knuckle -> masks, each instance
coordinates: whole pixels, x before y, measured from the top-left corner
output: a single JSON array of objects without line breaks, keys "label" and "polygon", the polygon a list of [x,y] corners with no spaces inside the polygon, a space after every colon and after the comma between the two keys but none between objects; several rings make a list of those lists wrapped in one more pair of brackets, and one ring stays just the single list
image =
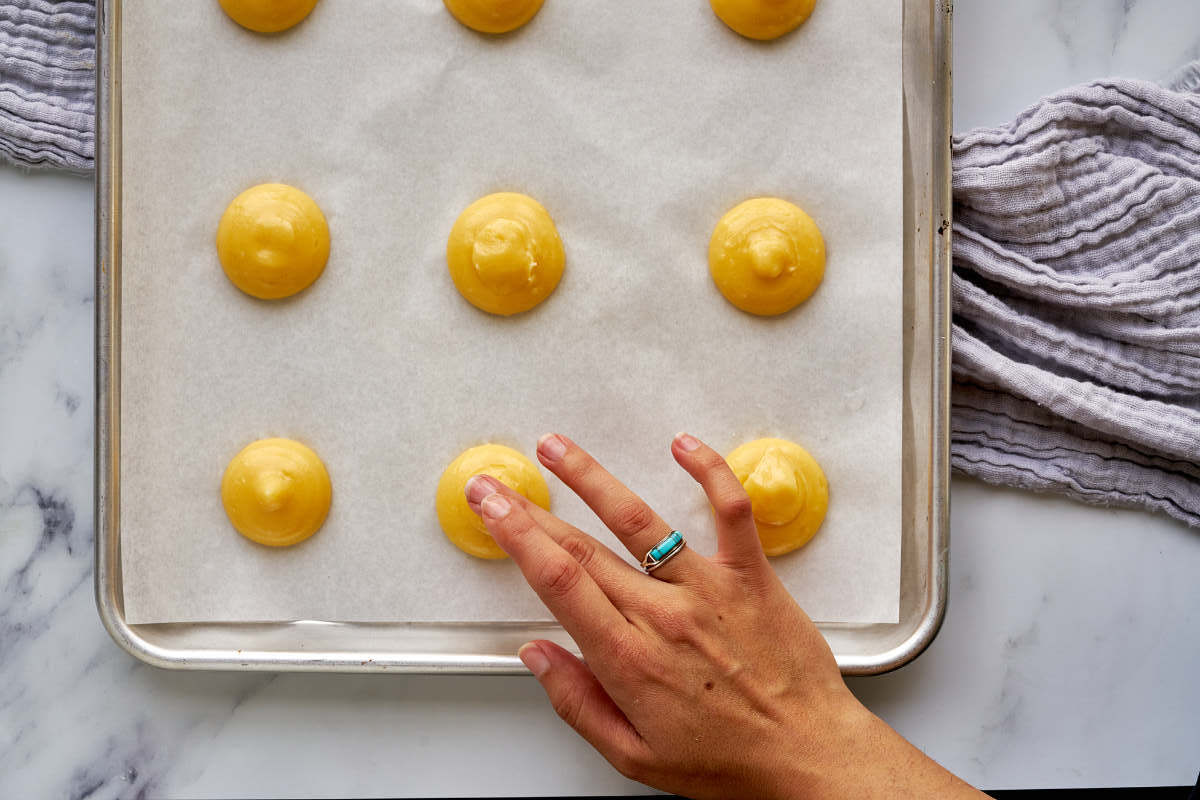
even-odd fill
[{"label": "knuckle", "polygon": [[693,608],[679,605],[656,608],[652,621],[653,626],[666,641],[673,643],[681,643],[691,641],[694,637],[698,628],[697,614]]},{"label": "knuckle", "polygon": [[578,585],[583,573],[583,569],[578,562],[569,558],[557,558],[546,562],[541,568],[538,576],[539,584],[545,592],[554,597],[560,598],[570,595]]},{"label": "knuckle", "polygon": [[700,466],[707,472],[715,472],[724,469],[728,469],[728,465],[724,458],[716,452],[708,448],[707,451],[702,453],[699,459]]},{"label": "knuckle", "polygon": [[579,686],[574,684],[565,688],[563,692],[557,696],[553,703],[555,711],[560,718],[570,727],[577,729],[582,717],[585,701],[584,690]]},{"label": "knuckle", "polygon": [[619,501],[614,505],[611,517],[615,531],[627,533],[637,533],[647,529],[655,520],[655,516],[652,510],[643,502],[635,498],[626,498]]},{"label": "knuckle", "polygon": [[498,529],[504,536],[510,540],[518,540],[528,535],[534,527],[534,523],[531,517],[524,514],[510,513],[508,517],[496,523]]},{"label": "knuckle", "polygon": [[744,522],[752,519],[753,513],[752,501],[744,490],[728,492],[718,497],[714,506],[718,513],[725,519],[732,522]]},{"label": "knuckle", "polygon": [[611,659],[612,667],[626,677],[639,675],[648,671],[648,656],[647,651],[643,643],[633,635],[627,633],[614,636],[609,644],[607,656]]},{"label": "knuckle", "polygon": [[594,477],[597,462],[585,454],[579,453],[572,459],[568,453],[567,473],[572,485],[582,485],[590,482]]},{"label": "knuckle", "polygon": [[594,560],[597,554],[597,546],[594,541],[579,535],[571,535],[562,540],[561,547],[579,564],[586,569]]},{"label": "knuckle", "polygon": [[648,776],[648,761],[630,748],[618,748],[607,756],[610,764],[623,776],[634,781],[645,783]]}]

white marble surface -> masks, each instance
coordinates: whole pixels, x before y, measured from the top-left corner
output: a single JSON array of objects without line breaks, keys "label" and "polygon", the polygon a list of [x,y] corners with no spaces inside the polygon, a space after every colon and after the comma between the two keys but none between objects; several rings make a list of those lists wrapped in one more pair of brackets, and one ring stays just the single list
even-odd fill
[{"label": "white marble surface", "polygon": [[[0,168],[0,796],[39,798],[616,794],[642,791],[617,776],[557,721],[531,679],[167,674],[133,662],[109,641],[94,612],[91,576],[92,296],[91,183],[83,179]],[[1200,770],[1200,632],[1200,535],[1159,517],[1095,509],[957,480],[954,490],[951,604],[947,623],[933,647],[914,664],[892,675],[852,682],[861,698],[927,751],[972,782],[991,788],[1184,784]],[[1188,0],[960,0],[956,4],[956,128],[1001,122],[1039,96],[1071,82],[1114,73],[1161,79],[1186,59],[1200,57],[1200,3]]]}]

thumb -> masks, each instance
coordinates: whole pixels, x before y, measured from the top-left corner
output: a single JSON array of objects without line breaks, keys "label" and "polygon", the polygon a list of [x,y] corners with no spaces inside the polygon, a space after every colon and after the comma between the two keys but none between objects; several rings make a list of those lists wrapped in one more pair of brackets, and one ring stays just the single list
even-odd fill
[{"label": "thumb", "polygon": [[651,763],[649,748],[625,715],[610,697],[588,666],[575,656],[552,642],[540,640],[526,643],[518,652],[519,658],[541,684],[557,714],[621,773],[635,780],[644,780],[645,766]]}]

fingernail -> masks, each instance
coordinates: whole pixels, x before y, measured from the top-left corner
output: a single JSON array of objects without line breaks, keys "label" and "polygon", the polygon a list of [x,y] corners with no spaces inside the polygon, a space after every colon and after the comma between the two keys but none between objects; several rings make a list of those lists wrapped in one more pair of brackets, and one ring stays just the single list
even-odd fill
[{"label": "fingernail", "polygon": [[539,646],[535,643],[530,642],[524,645],[518,650],[518,656],[527,669],[533,674],[535,678],[540,678],[549,668],[551,663]]},{"label": "fingernail", "polygon": [[567,444],[562,438],[556,434],[546,434],[539,439],[537,449],[540,456],[547,461],[556,462],[560,460],[565,454],[567,450]]},{"label": "fingernail", "polygon": [[483,474],[479,474],[472,477],[467,483],[465,487],[465,492],[468,503],[474,505],[479,505],[485,497],[500,490],[500,483],[490,476]]},{"label": "fingernail", "polygon": [[511,505],[507,498],[498,493],[493,493],[486,496],[481,503],[481,510],[484,516],[494,520],[500,520],[506,517],[511,511]]},{"label": "fingernail", "polygon": [[698,448],[702,444],[699,440],[687,433],[681,432],[676,435],[675,440],[683,451],[690,452]]}]

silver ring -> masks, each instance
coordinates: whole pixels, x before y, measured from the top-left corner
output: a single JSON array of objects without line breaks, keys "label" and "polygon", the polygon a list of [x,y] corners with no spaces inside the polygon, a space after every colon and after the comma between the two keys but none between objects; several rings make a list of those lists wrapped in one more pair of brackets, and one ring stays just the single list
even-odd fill
[{"label": "silver ring", "polygon": [[687,543],[680,531],[673,530],[652,548],[647,553],[640,564],[647,574],[652,573],[680,552]]}]

